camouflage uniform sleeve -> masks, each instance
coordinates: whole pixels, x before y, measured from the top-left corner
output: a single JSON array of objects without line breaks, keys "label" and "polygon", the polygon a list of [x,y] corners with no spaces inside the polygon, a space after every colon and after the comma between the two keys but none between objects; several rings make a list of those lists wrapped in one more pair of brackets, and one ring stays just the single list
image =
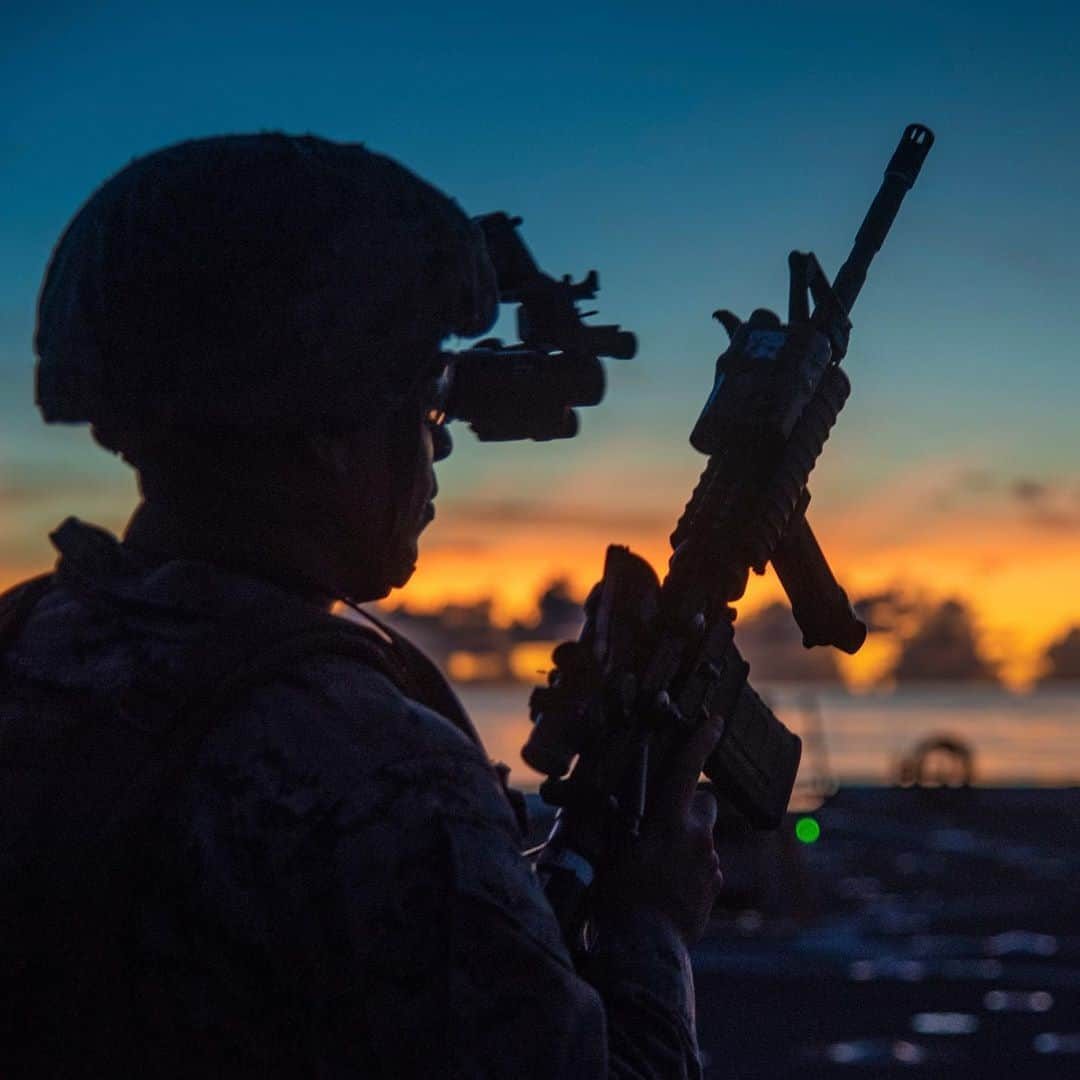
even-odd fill
[{"label": "camouflage uniform sleeve", "polygon": [[[665,918],[655,913],[642,910],[628,913],[601,926],[585,974],[602,995],[607,1011],[612,1075],[629,1077],[650,1076],[701,1078],[701,1069],[696,1036],[694,985],[689,956],[677,932]],[[634,1064],[638,1062],[648,1063],[647,1070]]]},{"label": "camouflage uniform sleeve", "polygon": [[644,915],[607,929],[586,977],[575,971],[540,886],[519,849],[519,833],[494,771],[477,748],[441,717],[404,698],[380,676],[366,675],[361,684],[333,659],[252,694],[206,750],[198,801],[203,890],[216,908],[261,913],[237,928],[260,953],[294,1002],[291,1014],[303,1024],[289,1035],[321,1076],[441,1074],[464,1077],[699,1077],[693,1022],[692,985],[685,951],[674,933]]},{"label": "camouflage uniform sleeve", "polygon": [[[446,831],[451,853],[453,1006],[463,1075],[566,1077],[682,1078],[700,1076],[693,1013],[693,986],[688,954],[673,928],[662,918],[643,911],[604,925],[585,972],[575,973],[555,919],[529,863],[519,854],[517,830],[483,762],[477,762],[470,784],[480,818],[447,820]],[[486,1073],[483,1063],[505,1062]]]}]

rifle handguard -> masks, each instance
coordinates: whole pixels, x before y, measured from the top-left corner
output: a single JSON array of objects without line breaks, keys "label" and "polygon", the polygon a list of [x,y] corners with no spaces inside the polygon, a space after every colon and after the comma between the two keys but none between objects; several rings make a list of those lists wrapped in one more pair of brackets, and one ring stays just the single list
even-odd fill
[{"label": "rifle handguard", "polygon": [[825,371],[819,387],[796,424],[776,468],[770,485],[763,494],[760,513],[747,529],[746,556],[756,573],[763,572],[788,524],[797,513],[811,472],[850,393],[850,381],[839,366],[831,365]]}]

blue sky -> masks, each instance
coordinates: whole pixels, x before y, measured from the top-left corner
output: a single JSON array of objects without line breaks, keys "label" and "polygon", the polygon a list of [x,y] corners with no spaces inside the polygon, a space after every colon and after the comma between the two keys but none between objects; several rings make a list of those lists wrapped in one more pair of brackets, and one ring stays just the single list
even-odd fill
[{"label": "blue sky", "polygon": [[[443,478],[444,501],[573,498],[582,469],[602,510],[636,509],[670,489],[672,517],[699,462],[685,441],[725,335],[708,317],[720,305],[740,311],[786,303],[786,251],[812,247],[830,273],[840,265],[903,125],[915,119],[933,126],[939,139],[858,303],[849,369],[856,389],[816,486],[819,517],[937,462],[988,469],[1003,485],[1023,476],[1080,490],[1079,400],[1080,278],[1076,257],[1080,168],[1080,17],[1066,4],[690,4],[399,5],[375,16],[357,4],[207,4],[8,4],[0,18],[0,160],[4,184],[0,303],[0,492],[7,491],[0,560],[30,559],[45,527],[70,510],[118,524],[133,489],[121,466],[93,450],[85,433],[44,429],[31,405],[33,304],[49,250],[69,217],[97,183],[137,154],[192,135],[274,128],[360,141],[397,157],[454,195],[472,213],[502,208],[525,216],[525,239],[551,272],[600,270],[602,321],[619,321],[640,335],[639,358],[611,365],[608,402],[585,417],[583,437],[564,446],[482,448],[463,432]],[[640,469],[648,483],[627,482]]]}]

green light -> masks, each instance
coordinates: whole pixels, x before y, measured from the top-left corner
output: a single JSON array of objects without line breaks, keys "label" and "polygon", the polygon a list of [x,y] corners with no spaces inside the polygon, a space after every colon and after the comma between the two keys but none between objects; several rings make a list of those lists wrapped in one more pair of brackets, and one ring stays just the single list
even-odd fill
[{"label": "green light", "polygon": [[795,834],[798,840],[806,844],[811,844],[817,841],[821,834],[821,829],[819,823],[812,817],[802,817],[797,822],[795,828]]}]

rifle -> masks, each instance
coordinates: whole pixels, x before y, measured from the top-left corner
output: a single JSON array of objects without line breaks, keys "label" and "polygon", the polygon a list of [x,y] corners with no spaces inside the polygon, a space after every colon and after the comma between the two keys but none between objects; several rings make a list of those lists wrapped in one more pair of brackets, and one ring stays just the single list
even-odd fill
[{"label": "rifle", "polygon": [[717,361],[713,388],[690,436],[691,445],[709,461],[671,537],[673,552],[662,584],[649,564],[620,545],[609,546],[602,579],[585,602],[586,621],[578,642],[558,646],[547,686],[535,689],[529,702],[533,728],[521,754],[526,763],[546,777],[539,792],[558,811],[554,826],[537,859],[537,870],[568,942],[579,941],[588,918],[588,897],[593,878],[613,852],[639,834],[650,781],[673,743],[698,727],[705,717],[723,716],[724,730],[703,770],[718,792],[760,829],[776,828],[786,812],[801,756],[801,742],[773,713],[748,682],[749,667],[734,644],[734,603],[743,595],[751,569],[760,575],[771,561],[786,592],[806,647],[828,644],[854,654],[867,633],[836,580],[806,520],[809,476],[851,389],[840,364],[849,347],[850,314],[868,271],[935,138],[928,128],[914,123],[906,128],[844,265],[831,286],[813,253],[791,252],[788,324],[761,308],[743,322],[726,309],[713,314],[730,335],[730,345]]}]

